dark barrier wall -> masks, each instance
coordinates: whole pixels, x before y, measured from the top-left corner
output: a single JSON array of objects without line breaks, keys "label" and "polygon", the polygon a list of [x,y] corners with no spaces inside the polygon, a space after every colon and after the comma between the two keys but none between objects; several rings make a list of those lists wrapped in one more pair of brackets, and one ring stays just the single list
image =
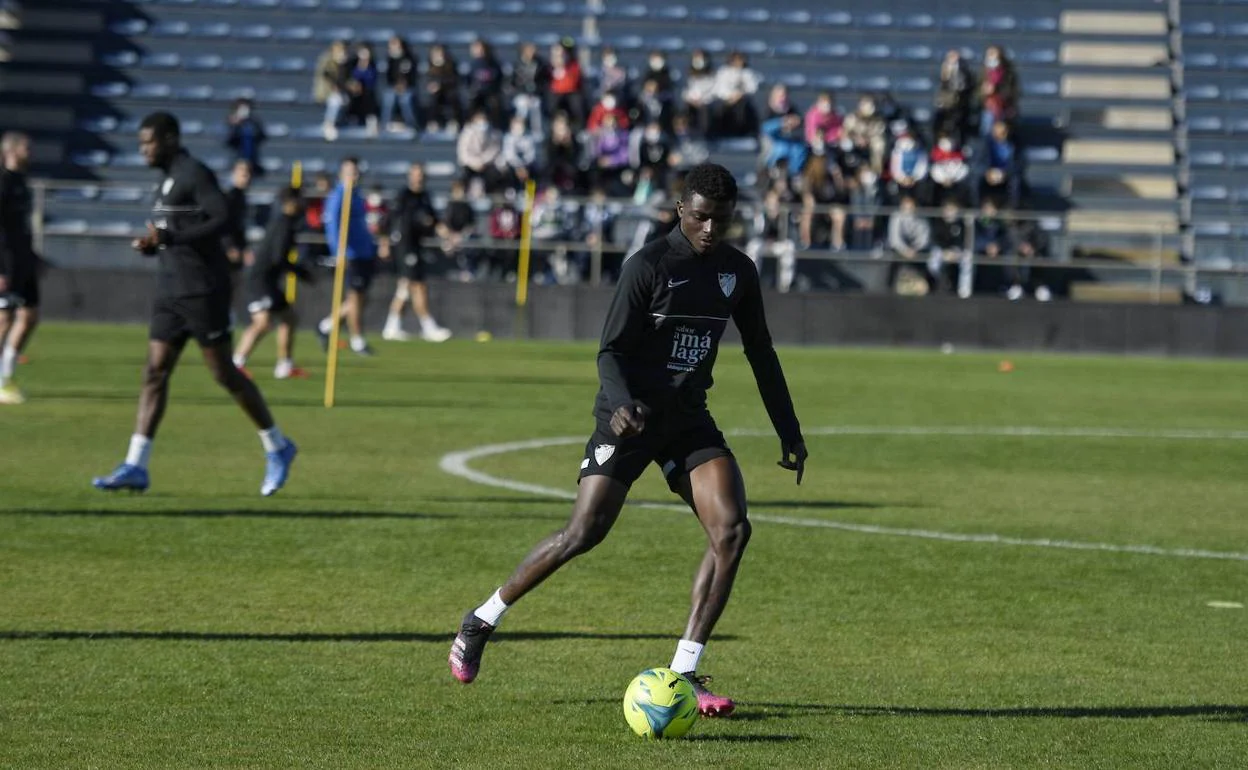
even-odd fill
[{"label": "dark barrier wall", "polygon": [[[1054,351],[1215,356],[1248,356],[1248,308],[1062,303],[1011,302],[993,298],[960,299],[940,297],[912,298],[878,295],[816,293],[808,294],[770,294],[765,298],[774,339],[781,344],[910,346],[936,347],[946,343],[964,347]],[[485,330],[498,337],[518,336],[559,340],[596,340],[612,293],[610,288],[566,287],[533,287],[525,313],[519,315],[514,306],[515,286],[437,282],[433,284],[431,303],[437,319],[461,337]],[[146,322],[156,278],[151,272],[56,270],[48,274],[42,294],[45,318],[81,321]],[[315,285],[300,287],[299,307],[304,327],[328,313],[331,286],[327,279]],[[374,284],[367,318],[370,329],[379,330],[393,290],[393,279],[385,278]]]}]

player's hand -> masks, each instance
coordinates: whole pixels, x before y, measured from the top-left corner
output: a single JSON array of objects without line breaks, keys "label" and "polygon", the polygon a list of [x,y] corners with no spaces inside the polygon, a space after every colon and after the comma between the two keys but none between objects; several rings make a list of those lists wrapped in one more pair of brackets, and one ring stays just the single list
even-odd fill
[{"label": "player's hand", "polygon": [[156,253],[160,243],[159,234],[154,226],[150,222],[147,226],[147,233],[143,236],[133,241],[131,246],[138,252],[146,256],[150,256]]},{"label": "player's hand", "polygon": [[777,464],[784,469],[796,472],[796,483],[800,485],[804,475],[805,462],[808,454],[804,441],[799,440],[791,444],[782,441],[782,458]]},{"label": "player's hand", "polygon": [[619,407],[613,414],[610,421],[610,426],[613,432],[621,438],[628,438],[640,434],[645,428],[647,410],[640,405],[633,404]]}]

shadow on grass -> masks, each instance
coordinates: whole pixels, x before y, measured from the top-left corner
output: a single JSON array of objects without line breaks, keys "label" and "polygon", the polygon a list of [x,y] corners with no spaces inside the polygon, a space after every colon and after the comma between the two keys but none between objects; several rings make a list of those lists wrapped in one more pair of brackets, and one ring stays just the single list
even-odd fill
[{"label": "shadow on grass", "polygon": [[805,740],[805,736],[786,734],[744,735],[738,734],[718,734],[716,735],[698,735],[688,736],[683,740],[697,742],[753,743],[787,743]]},{"label": "shadow on grass", "polygon": [[21,515],[55,517],[115,517],[222,518],[230,517],[270,519],[335,520],[344,519],[375,520],[379,519],[402,520],[437,519],[460,518],[450,514],[406,512],[384,512],[359,510],[313,511],[248,509],[240,510],[198,509],[86,509],[22,509],[0,510],[0,515],[7,516]]},{"label": "shadow on grass", "polygon": [[[335,401],[335,407],[362,408],[387,408],[465,409],[480,410],[512,407],[489,401],[439,400],[419,399],[364,399],[338,396]],[[39,395],[38,402],[105,402],[138,403],[138,388],[133,392],[116,392],[61,390]],[[196,395],[171,396],[172,405],[219,406],[238,409],[228,395],[223,392],[219,395],[204,396]],[[266,396],[266,400],[270,407],[282,408],[311,407],[322,408],[322,402],[319,397],[292,397],[280,395]]]},{"label": "shadow on grass", "polygon": [[[122,630],[0,630],[0,641],[181,641],[204,642],[358,643],[398,642],[405,643],[450,643],[454,638],[455,632],[436,633],[414,632],[268,633]],[[549,631],[521,631],[517,632],[500,632],[495,638],[496,642],[519,641],[597,640],[664,640],[673,638],[673,633]]]},{"label": "shadow on grass", "polygon": [[[760,509],[859,510],[891,508],[911,508],[920,506],[913,504],[881,503],[860,501],[772,501],[748,500],[751,510]],[[428,498],[433,502],[452,503],[511,504],[515,505],[528,504],[548,504],[552,502],[571,503],[563,497],[535,494],[530,496],[466,497],[457,497],[445,496]],[[660,505],[682,505],[681,500],[674,495],[665,499],[655,499],[631,498],[627,501],[631,504]]]},{"label": "shadow on grass", "polygon": [[[1069,706],[998,708],[951,708],[849,705],[802,703],[749,703],[733,717],[749,721],[765,721],[771,719],[784,719],[807,714],[826,714],[844,716],[1008,718],[1021,719],[1043,718],[1076,719],[1094,718],[1131,719],[1201,717],[1227,721],[1248,721],[1248,705],[1207,704],[1175,706],[1109,706],[1097,707]],[[756,711],[751,709],[767,709],[767,711]]]}]

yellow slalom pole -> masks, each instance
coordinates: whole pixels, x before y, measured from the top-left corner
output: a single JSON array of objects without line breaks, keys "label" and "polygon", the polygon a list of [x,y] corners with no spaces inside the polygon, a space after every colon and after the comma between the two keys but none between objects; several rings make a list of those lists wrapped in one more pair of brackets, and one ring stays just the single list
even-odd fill
[{"label": "yellow slalom pole", "polygon": [[326,408],[334,407],[339,336],[341,323],[340,318],[347,257],[346,257],[348,234],[352,204],[353,184],[349,177],[344,182],[344,190],[342,208],[340,215],[340,227],[337,247],[332,301],[330,342],[329,343],[324,404]]},{"label": "yellow slalom pole", "polygon": [[524,203],[521,220],[521,235],[517,276],[517,284],[516,305],[520,308],[524,307],[527,302],[531,247],[531,217],[535,199],[535,192],[536,186],[534,180],[530,179],[526,182]]},{"label": "yellow slalom pole", "polygon": [[[286,278],[286,285],[285,292],[287,302],[292,306],[296,303],[297,291],[297,276],[292,272],[288,272]],[[291,179],[291,188],[296,189],[302,188],[302,165],[300,161],[295,161],[292,166]],[[298,250],[293,247],[287,255],[288,263],[295,264],[298,260]]]}]

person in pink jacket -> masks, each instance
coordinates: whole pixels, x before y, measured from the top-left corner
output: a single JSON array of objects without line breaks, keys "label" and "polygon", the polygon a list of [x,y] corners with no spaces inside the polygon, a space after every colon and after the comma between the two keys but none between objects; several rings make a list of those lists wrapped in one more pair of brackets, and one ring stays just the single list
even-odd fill
[{"label": "person in pink jacket", "polygon": [[836,107],[835,99],[832,93],[824,91],[818,95],[815,102],[805,115],[805,134],[808,145],[816,145],[816,138],[821,138],[823,143],[827,145],[834,145],[838,143],[841,137],[843,120]]}]

